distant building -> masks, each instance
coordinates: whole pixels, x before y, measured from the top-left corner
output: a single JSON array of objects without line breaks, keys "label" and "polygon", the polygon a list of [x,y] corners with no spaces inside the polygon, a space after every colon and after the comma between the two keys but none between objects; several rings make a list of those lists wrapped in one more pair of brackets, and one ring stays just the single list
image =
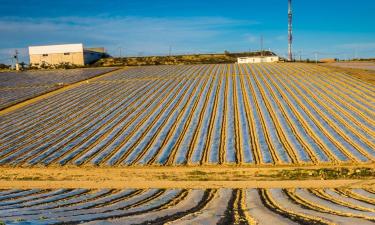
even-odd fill
[{"label": "distant building", "polygon": [[337,61],[335,58],[326,58],[318,60],[322,63],[333,63]]},{"label": "distant building", "polygon": [[57,65],[62,63],[66,63],[74,65],[78,65],[83,66],[94,62],[106,56],[107,55],[104,48],[84,48],[83,44],[65,44],[61,45],[57,45],[37,46],[29,46],[30,65],[39,66],[42,64],[51,65]]},{"label": "distant building", "polygon": [[272,63],[280,61],[279,57],[277,56],[267,56],[261,57],[263,56],[258,56],[254,57],[255,56],[251,57],[242,57],[238,58],[238,64],[251,63]]}]

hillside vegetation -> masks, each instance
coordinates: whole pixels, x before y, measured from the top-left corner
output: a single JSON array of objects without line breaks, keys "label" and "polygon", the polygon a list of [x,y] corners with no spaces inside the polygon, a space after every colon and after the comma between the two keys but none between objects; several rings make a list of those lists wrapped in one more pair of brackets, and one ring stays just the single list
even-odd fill
[{"label": "hillside vegetation", "polygon": [[156,56],[134,57],[109,58],[102,59],[93,66],[135,66],[158,65],[179,65],[202,64],[214,64],[233,63],[237,62],[237,57],[254,56],[270,56],[276,54],[270,51],[256,52],[230,53],[226,51],[225,53],[221,54],[205,54],[185,55],[163,56]]}]

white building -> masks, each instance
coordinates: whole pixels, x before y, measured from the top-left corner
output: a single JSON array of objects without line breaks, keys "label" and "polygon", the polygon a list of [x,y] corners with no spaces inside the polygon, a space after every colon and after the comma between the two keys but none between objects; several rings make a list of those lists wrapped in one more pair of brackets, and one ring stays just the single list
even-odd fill
[{"label": "white building", "polygon": [[265,57],[259,56],[255,56],[257,57],[242,57],[238,58],[238,64],[251,63],[272,63],[280,61],[280,60],[278,56],[263,56]]},{"label": "white building", "polygon": [[104,48],[84,48],[83,44],[65,44],[61,45],[36,46],[30,46],[29,48],[30,64],[37,66],[42,64],[51,65],[57,65],[61,63],[67,63],[77,65],[84,65],[89,64],[98,60],[102,58],[106,55]]}]

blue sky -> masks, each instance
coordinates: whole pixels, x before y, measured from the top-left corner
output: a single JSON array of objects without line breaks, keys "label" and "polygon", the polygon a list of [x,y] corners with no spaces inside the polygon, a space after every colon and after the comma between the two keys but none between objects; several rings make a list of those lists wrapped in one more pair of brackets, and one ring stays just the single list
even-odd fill
[{"label": "blue sky", "polygon": [[[120,55],[120,48],[123,55],[166,55],[171,47],[173,54],[199,53],[256,50],[260,48],[260,35],[264,36],[264,48],[272,50],[285,57],[287,49],[287,0],[269,0],[265,1],[241,0],[234,1],[210,0],[169,1],[169,0],[138,1],[132,0],[25,0],[21,1],[0,0],[0,63],[9,62],[8,58],[15,48],[20,50],[22,60],[27,61],[26,47],[30,45],[73,43],[84,43],[87,47],[104,46],[113,55]],[[313,58],[315,51],[319,52],[319,57],[330,57],[351,58],[355,56],[362,57],[375,57],[375,1],[371,0],[350,1],[346,0],[294,0],[294,50],[297,55],[301,53],[304,58]]]}]

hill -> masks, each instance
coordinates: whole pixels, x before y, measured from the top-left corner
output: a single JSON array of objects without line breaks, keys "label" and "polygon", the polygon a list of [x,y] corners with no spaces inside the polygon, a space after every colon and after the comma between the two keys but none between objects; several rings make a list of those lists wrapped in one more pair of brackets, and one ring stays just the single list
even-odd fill
[{"label": "hill", "polygon": [[261,52],[254,52],[232,53],[226,52],[223,54],[204,54],[184,55],[162,56],[156,56],[134,57],[114,58],[110,58],[102,59],[93,65],[95,66],[135,66],[158,65],[180,65],[203,64],[214,64],[233,63],[237,62],[237,57],[252,56],[261,56],[259,55],[268,56],[275,55],[275,53],[268,51]]}]

